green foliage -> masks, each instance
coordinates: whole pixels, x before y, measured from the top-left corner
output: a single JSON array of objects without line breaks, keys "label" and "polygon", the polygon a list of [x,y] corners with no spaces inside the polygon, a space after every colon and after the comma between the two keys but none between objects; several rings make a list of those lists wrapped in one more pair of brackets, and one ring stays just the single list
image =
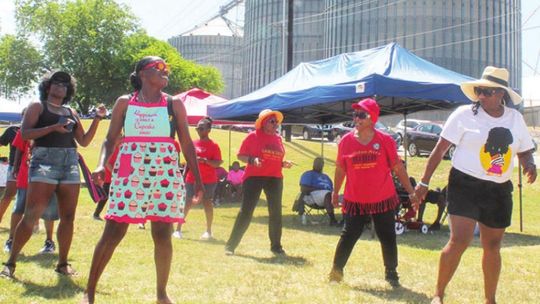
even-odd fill
[{"label": "green foliage", "polygon": [[183,59],[176,49],[167,43],[140,33],[130,37],[130,43],[127,43],[134,49],[139,48],[137,52],[132,52],[134,61],[132,65],[133,67],[140,58],[152,55],[158,56],[162,58],[168,63],[170,69],[169,86],[164,90],[171,94],[175,94],[197,87],[213,93],[220,93],[223,88],[223,83],[221,75],[217,69],[213,67],[202,66],[190,61]]},{"label": "green foliage", "polygon": [[42,61],[41,54],[32,46],[28,40],[23,37],[18,37],[11,35],[6,35],[0,38],[0,93],[8,98],[23,94],[32,89],[32,83],[36,80]]},{"label": "green foliage", "polygon": [[175,49],[167,43],[148,36],[138,25],[138,20],[126,5],[119,4],[112,0],[75,0],[71,1],[49,0],[16,0],[16,18],[19,32],[26,35],[33,35],[41,41],[46,67],[50,69],[62,69],[74,75],[78,82],[77,97],[78,106],[85,113],[91,105],[101,103],[111,106],[117,97],[131,90],[129,76],[138,60],[147,55],[156,55],[165,59],[171,66],[171,74],[168,92],[177,93],[196,86],[215,93],[220,93],[224,85],[218,72],[215,68],[202,67],[183,59]]},{"label": "green foliage", "polygon": [[90,105],[100,102],[112,103],[114,99],[126,85],[125,68],[119,64],[119,50],[122,50],[123,42],[128,35],[137,29],[136,19],[127,6],[118,4],[111,0],[42,1],[28,0],[17,0],[16,5],[16,17],[18,25],[18,30],[25,34],[33,34],[41,41],[47,69],[60,69],[68,71],[76,77],[78,81],[77,100],[80,100],[79,107],[85,112]]}]

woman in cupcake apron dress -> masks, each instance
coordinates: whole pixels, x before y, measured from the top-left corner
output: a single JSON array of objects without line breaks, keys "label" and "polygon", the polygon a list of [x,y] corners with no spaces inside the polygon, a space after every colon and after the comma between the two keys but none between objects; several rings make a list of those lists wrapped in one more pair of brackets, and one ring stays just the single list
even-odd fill
[{"label": "woman in cupcake apron dress", "polygon": [[[158,303],[171,303],[166,291],[172,256],[171,236],[173,223],[183,223],[185,198],[185,187],[178,161],[178,154],[181,147],[189,167],[195,175],[195,201],[203,196],[203,189],[193,144],[188,132],[185,108],[179,99],[168,96],[161,91],[168,83],[168,68],[164,60],[158,57],[150,56],[142,59],[137,63],[130,80],[135,91],[132,95],[120,97],[115,104],[110,125],[98,167],[93,174],[97,183],[102,183],[104,176],[104,165],[114,149],[114,142],[124,128],[124,137],[119,148],[119,154],[113,168],[109,204],[104,232],[95,249],[86,290],[83,302],[93,303],[98,280],[115,249],[127,232],[128,224],[140,224],[150,220],[155,250],[155,260],[157,276],[156,286]],[[178,133],[180,145],[174,141],[174,132]]]}]

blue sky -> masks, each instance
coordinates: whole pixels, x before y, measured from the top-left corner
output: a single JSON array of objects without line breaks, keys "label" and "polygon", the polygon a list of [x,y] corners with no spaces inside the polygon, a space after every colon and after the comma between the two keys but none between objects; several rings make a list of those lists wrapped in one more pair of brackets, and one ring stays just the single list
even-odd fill
[{"label": "blue sky", "polygon": [[[120,2],[130,6],[133,12],[141,21],[142,27],[146,29],[149,34],[163,40],[183,32],[217,14],[220,6],[230,1],[228,0],[153,0],[149,1],[143,0],[117,0]],[[522,34],[523,84],[524,96],[540,85],[540,76],[535,77],[535,68],[537,67],[536,73],[540,74],[540,32],[540,0],[522,0],[522,18],[523,30]],[[0,0],[0,34],[13,33],[15,29],[15,23],[13,15],[14,5],[14,0]],[[244,17],[233,13],[229,17],[242,19]],[[540,99],[540,90],[534,94],[534,99]]]}]

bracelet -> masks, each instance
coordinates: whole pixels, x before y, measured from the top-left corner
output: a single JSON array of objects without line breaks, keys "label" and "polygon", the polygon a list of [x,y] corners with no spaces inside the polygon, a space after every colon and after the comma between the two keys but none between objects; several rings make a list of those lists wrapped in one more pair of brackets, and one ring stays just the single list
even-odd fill
[{"label": "bracelet", "polygon": [[429,188],[429,184],[425,183],[421,181],[420,180],[417,184],[426,188]]}]

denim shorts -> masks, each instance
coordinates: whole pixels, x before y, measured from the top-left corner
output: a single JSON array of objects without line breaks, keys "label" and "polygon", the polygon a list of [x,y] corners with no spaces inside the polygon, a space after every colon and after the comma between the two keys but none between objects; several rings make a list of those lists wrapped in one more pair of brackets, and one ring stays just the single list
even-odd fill
[{"label": "denim shorts", "polygon": [[[44,220],[50,221],[54,221],[59,219],[58,210],[58,205],[56,193],[53,192],[51,199],[50,199],[47,207],[41,217]],[[25,203],[26,199],[27,189],[17,189],[17,195],[16,202],[13,211],[13,213],[19,214],[23,214],[25,210]]]},{"label": "denim shorts", "polygon": [[14,178],[12,174],[13,170],[13,166],[9,164],[7,172],[7,177],[6,181],[9,182],[16,182],[16,178]]},{"label": "denim shorts", "polygon": [[51,184],[80,184],[80,177],[78,161],[78,156],[76,148],[63,148],[33,147],[32,152],[29,170],[29,182],[41,182]]},{"label": "denim shorts", "polygon": [[[213,198],[217,183],[210,183],[208,184],[204,184],[205,192],[203,199],[210,200]],[[193,197],[195,193],[194,192],[194,184],[186,183],[186,201],[191,200]]]}]

